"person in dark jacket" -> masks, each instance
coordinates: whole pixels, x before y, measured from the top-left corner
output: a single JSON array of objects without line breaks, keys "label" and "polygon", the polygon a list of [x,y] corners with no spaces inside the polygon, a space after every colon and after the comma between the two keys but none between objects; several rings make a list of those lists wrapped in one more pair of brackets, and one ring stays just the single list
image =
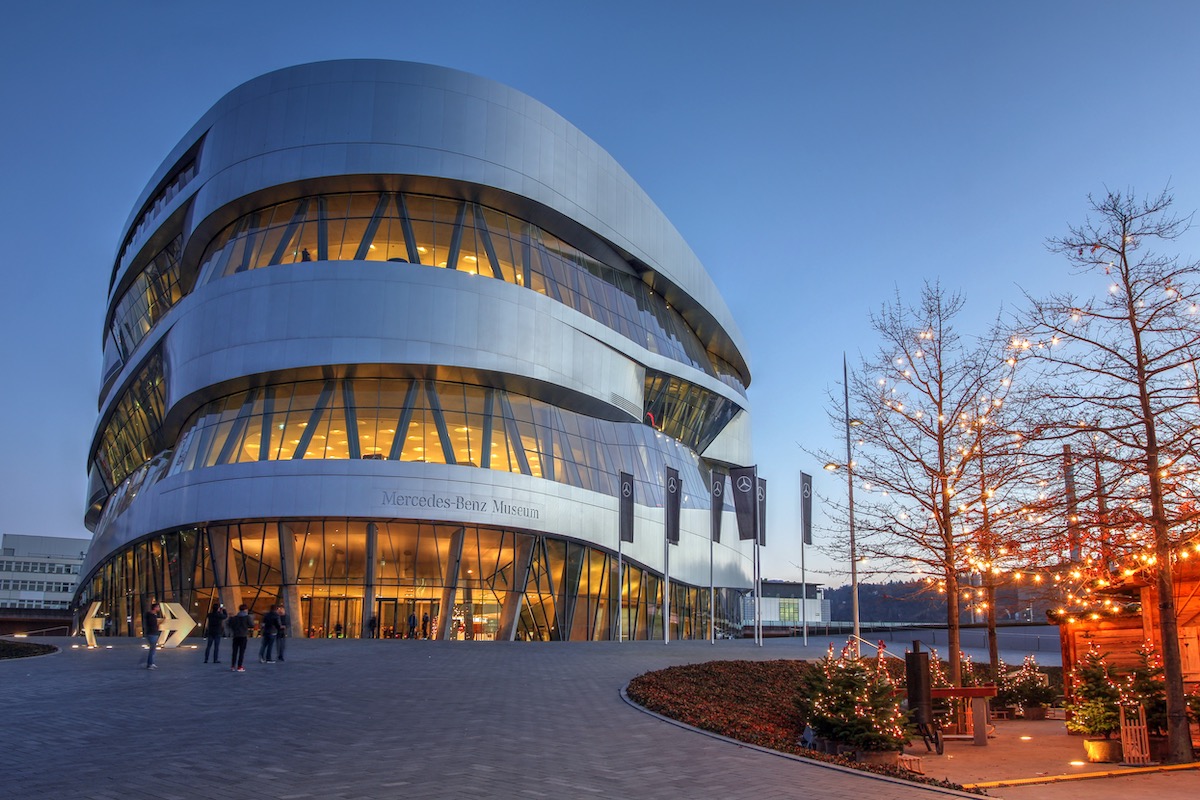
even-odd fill
[{"label": "person in dark jacket", "polygon": [[247,604],[240,604],[238,614],[228,619],[228,624],[232,638],[231,671],[240,672],[245,672],[243,664],[250,630],[252,623],[248,613],[248,608]]},{"label": "person in dark jacket", "polygon": [[223,605],[219,603],[214,603],[211,610],[207,616],[205,629],[206,645],[204,663],[209,663],[210,651],[213,663],[219,663],[219,649],[221,640],[224,634],[224,626],[228,615]]},{"label": "person in dark jacket", "polygon": [[275,643],[281,628],[281,621],[277,606],[273,606],[263,617],[260,628],[261,643],[259,654],[259,663],[275,663],[273,656]]},{"label": "person in dark jacket", "polygon": [[280,626],[276,643],[277,651],[277,660],[281,662],[285,660],[284,658],[285,642],[288,635],[289,619],[284,606],[281,604],[276,607],[279,618]]},{"label": "person in dark jacket", "polygon": [[146,669],[157,669],[154,658],[160,635],[160,605],[155,601],[143,615],[143,634],[149,647],[146,664]]}]

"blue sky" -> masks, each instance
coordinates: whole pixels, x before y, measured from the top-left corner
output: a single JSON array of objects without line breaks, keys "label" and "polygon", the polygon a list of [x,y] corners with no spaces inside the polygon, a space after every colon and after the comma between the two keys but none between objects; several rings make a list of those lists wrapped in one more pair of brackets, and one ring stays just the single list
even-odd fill
[{"label": "blue sky", "polygon": [[[431,3],[217,2],[22,3],[8,8],[0,39],[0,160],[4,279],[2,419],[8,424],[0,457],[0,532],[81,537],[87,449],[95,422],[104,295],[121,225],[145,182],[181,135],[225,92],[262,72],[305,61],[362,57],[425,61],[484,75],[522,90],[556,110],[607,149],[662,208],[706,265],[739,322],[749,346],[757,460],[770,485],[768,578],[797,578],[797,478],[801,468],[815,475],[820,493],[837,494],[842,487],[796,445],[837,448],[840,440],[825,418],[825,395],[839,389],[843,350],[854,360],[874,349],[867,315],[896,294],[913,299],[924,280],[938,280],[969,298],[963,331],[979,333],[1000,308],[1020,306],[1020,290],[1093,289],[1044,248],[1043,241],[1084,217],[1087,195],[1110,187],[1155,192],[1170,183],[1183,213],[1199,209],[1200,5],[1188,2],[745,2],[589,2]],[[838,559],[809,551],[810,580],[839,584]],[[1185,257],[1198,251],[1196,235],[1178,243]]]}]

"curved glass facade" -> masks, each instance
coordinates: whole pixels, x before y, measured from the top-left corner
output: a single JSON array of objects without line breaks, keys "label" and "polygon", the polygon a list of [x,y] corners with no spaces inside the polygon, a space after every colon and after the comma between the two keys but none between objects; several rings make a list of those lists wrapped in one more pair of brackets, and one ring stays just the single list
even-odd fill
[{"label": "curved glass facade", "polygon": [[644,420],[657,429],[699,451],[703,451],[736,414],[738,407],[723,397],[682,379],[647,369],[646,373],[644,399]]},{"label": "curved glass facade", "polygon": [[180,260],[182,248],[182,235],[174,239],[150,261],[117,302],[110,326],[110,331],[121,358],[125,360],[166,312],[182,298],[182,288],[180,284]]},{"label": "curved glass facade", "polygon": [[154,352],[116,402],[112,413],[104,426],[93,461],[109,491],[162,450],[161,429],[165,406],[165,386],[161,354]]},{"label": "curved glass facade", "polygon": [[317,260],[352,261],[370,260],[448,268],[520,285],[556,299],[654,352],[700,369],[744,393],[744,382],[728,364],[709,353],[681,315],[639,278],[596,260],[537,226],[502,212],[468,201],[394,192],[374,192],[311,196],[266,207],[237,219],[212,240],[200,262],[200,282],[268,266]]},{"label": "curved glass facade", "polygon": [[[496,528],[383,520],[275,520],[194,528],[148,537],[113,555],[96,569],[78,596],[83,605],[98,600],[107,615],[110,634],[137,636],[141,610],[153,601],[181,603],[198,620],[216,600],[233,607],[246,602],[257,615],[282,602],[297,617],[301,634],[309,637],[364,636],[363,619],[375,618],[379,636],[406,637],[408,615],[429,616],[428,636],[436,638],[442,625],[450,626],[445,638],[487,640],[506,638],[528,641],[582,641],[615,639],[619,606],[624,639],[662,639],[662,578],[626,561],[618,606],[617,562],[613,554],[572,541]],[[671,581],[671,638],[681,639],[707,636],[710,590]],[[741,632],[740,591],[717,589],[715,629],[720,633]]]},{"label": "curved glass facade", "polygon": [[674,448],[678,458],[671,461],[685,481],[685,506],[707,508],[707,474],[691,450],[644,425],[600,420],[507,391],[468,384],[414,379],[339,379],[269,385],[240,392],[209,402],[190,418],[177,442],[169,474],[221,465],[257,461],[344,459],[384,460],[462,465],[524,474],[616,496],[620,471],[632,471],[637,482],[640,502],[661,503],[664,444]]}]

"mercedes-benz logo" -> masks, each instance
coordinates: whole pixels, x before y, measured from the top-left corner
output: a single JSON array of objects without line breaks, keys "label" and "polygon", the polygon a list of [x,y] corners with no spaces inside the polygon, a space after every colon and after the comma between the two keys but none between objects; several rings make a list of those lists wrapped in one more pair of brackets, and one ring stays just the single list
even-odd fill
[{"label": "mercedes-benz logo", "polygon": [[760,502],[765,498],[765,492],[762,486],[758,486],[757,497]]},{"label": "mercedes-benz logo", "polygon": [[752,480],[747,476],[742,475],[737,480],[737,489],[742,492],[749,492],[752,487]]},{"label": "mercedes-benz logo", "polygon": [[668,481],[668,491],[673,494],[677,492],[677,483],[675,478],[671,477]]},{"label": "mercedes-benz logo", "polygon": [[723,489],[724,481],[714,483],[712,487],[712,493],[714,497],[721,497],[723,493]]},{"label": "mercedes-benz logo", "polygon": [[811,497],[811,484],[805,483],[802,487],[802,496],[807,499]]},{"label": "mercedes-benz logo", "polygon": [[630,497],[632,493],[632,483],[622,483],[622,497]]}]

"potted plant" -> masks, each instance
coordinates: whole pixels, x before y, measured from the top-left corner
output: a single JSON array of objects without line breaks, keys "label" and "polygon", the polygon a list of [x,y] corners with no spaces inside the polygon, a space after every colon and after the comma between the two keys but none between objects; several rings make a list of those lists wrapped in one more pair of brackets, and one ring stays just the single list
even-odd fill
[{"label": "potted plant", "polygon": [[1073,701],[1067,707],[1071,714],[1066,724],[1069,731],[1084,734],[1085,744],[1088,760],[1094,762],[1116,762],[1122,759],[1121,741],[1110,737],[1120,729],[1119,700],[1119,691],[1111,670],[1104,657],[1093,643],[1089,650],[1078,662],[1072,672]]},{"label": "potted plant", "polygon": [[1001,659],[995,682],[997,689],[997,696],[989,701],[992,712],[1000,712],[1010,719],[1014,717],[1019,701],[1014,690],[1013,679],[1019,672],[1010,673],[1006,664]]},{"label": "potted plant", "polygon": [[905,720],[894,685],[883,663],[882,656],[873,661],[843,654],[835,659],[831,650],[818,664],[808,684],[796,701],[804,721],[812,727],[816,735],[836,743],[840,754],[853,755],[858,761],[897,765],[900,748],[909,741],[905,731]]},{"label": "potted plant", "polygon": [[1024,718],[1031,720],[1044,720],[1046,716],[1046,706],[1054,702],[1058,697],[1058,691],[1049,684],[1048,677],[1038,669],[1034,656],[1026,656],[1022,668],[1007,679],[1009,695],[1022,707]]}]

